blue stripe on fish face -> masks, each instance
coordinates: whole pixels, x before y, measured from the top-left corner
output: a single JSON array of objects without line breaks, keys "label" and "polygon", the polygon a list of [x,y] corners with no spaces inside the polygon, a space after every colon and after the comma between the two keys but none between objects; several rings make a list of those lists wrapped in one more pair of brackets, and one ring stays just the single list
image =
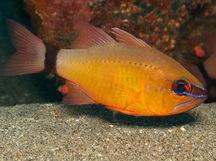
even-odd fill
[{"label": "blue stripe on fish face", "polygon": [[[207,95],[203,94],[199,95],[187,92],[183,92],[182,94],[181,92],[181,95],[188,96],[195,98],[207,98]],[[180,94],[175,93],[175,94],[180,95]]]},{"label": "blue stripe on fish face", "polygon": [[207,98],[207,95],[203,94],[204,95],[200,95],[191,94],[187,96],[190,96],[194,98]]},{"label": "blue stripe on fish face", "polygon": [[188,104],[189,104],[195,100],[191,100],[186,102],[176,105],[178,106],[175,106],[173,110],[174,111],[180,107],[184,106]]}]

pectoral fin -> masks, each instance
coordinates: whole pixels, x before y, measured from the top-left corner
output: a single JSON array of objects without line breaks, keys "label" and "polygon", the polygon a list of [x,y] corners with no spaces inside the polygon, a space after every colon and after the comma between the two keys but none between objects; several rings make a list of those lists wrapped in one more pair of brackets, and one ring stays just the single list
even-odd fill
[{"label": "pectoral fin", "polygon": [[88,104],[92,104],[96,103],[83,92],[80,89],[80,88],[73,83],[68,81],[67,80],[65,85],[68,89],[68,92],[67,93],[63,98],[62,102],[65,104],[78,105]]}]

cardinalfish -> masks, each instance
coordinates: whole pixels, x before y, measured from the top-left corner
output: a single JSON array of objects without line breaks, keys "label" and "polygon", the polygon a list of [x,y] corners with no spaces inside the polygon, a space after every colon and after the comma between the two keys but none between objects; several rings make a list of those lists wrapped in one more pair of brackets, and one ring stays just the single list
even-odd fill
[{"label": "cardinalfish", "polygon": [[76,105],[91,104],[102,104],[108,109],[130,115],[141,116],[163,116],[176,114],[188,111],[200,104],[207,98],[206,91],[202,84],[189,72],[177,62],[168,56],[155,49],[150,47],[147,43],[118,28],[112,28],[113,33],[118,41],[116,41],[111,37],[100,29],[93,26],[86,22],[78,22],[74,24],[79,36],[72,45],[72,49],[59,49],[49,44],[45,43],[39,38],[34,35],[18,23],[12,20],[8,20],[8,25],[12,41],[17,51],[8,61],[0,66],[0,75],[5,76],[9,76],[36,73],[44,71],[49,72],[53,72],[67,81],[63,88],[67,91],[62,101],[66,104]]}]

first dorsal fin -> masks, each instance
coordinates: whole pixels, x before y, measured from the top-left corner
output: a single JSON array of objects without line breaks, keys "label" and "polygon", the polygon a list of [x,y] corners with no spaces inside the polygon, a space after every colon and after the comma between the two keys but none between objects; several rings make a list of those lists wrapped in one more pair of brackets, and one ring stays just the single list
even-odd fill
[{"label": "first dorsal fin", "polygon": [[103,44],[115,42],[115,40],[103,31],[100,29],[90,24],[89,23],[82,20],[76,20],[74,23],[74,28],[78,33],[78,35],[75,41],[72,43],[71,48],[74,49],[86,49],[90,47],[96,46],[97,45],[101,45]]},{"label": "first dorsal fin", "polygon": [[66,86],[68,91],[67,92],[67,93],[63,98],[62,102],[65,104],[77,105],[88,104],[94,104],[95,102],[84,93],[80,90],[80,88],[73,83],[69,81],[66,81],[65,87]]},{"label": "first dorsal fin", "polygon": [[112,28],[113,32],[113,33],[118,41],[124,43],[132,45],[140,46],[145,47],[152,48],[149,45],[142,40],[137,38],[125,31],[115,27],[116,28]]}]

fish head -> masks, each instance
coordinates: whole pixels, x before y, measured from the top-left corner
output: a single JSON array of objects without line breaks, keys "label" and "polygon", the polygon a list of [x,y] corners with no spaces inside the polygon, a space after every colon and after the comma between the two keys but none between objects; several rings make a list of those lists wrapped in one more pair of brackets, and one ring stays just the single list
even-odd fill
[{"label": "fish head", "polygon": [[182,113],[192,109],[199,105],[207,99],[207,92],[201,82],[185,69],[184,68],[182,73],[181,71],[177,71],[173,73],[171,71],[171,79],[167,79],[163,81],[163,86],[165,90],[161,91],[161,95],[162,99],[159,101],[154,101],[158,103],[158,105],[152,106],[155,108],[151,108],[150,111],[154,113],[155,115],[160,116],[172,115]]}]

